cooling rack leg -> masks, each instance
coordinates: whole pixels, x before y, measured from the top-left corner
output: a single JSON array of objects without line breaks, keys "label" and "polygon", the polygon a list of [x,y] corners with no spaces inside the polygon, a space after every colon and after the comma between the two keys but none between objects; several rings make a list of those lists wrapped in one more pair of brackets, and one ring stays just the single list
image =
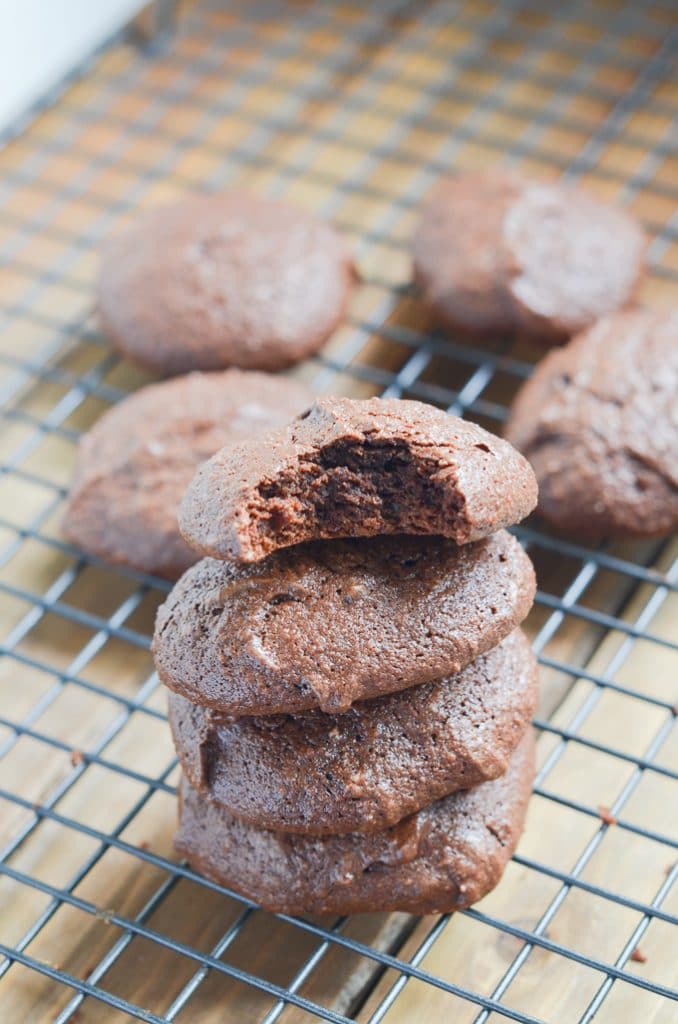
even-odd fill
[{"label": "cooling rack leg", "polygon": [[176,23],[177,7],[177,0],[151,0],[130,23],[129,30],[129,38],[142,48],[154,51],[162,49],[173,34]]}]

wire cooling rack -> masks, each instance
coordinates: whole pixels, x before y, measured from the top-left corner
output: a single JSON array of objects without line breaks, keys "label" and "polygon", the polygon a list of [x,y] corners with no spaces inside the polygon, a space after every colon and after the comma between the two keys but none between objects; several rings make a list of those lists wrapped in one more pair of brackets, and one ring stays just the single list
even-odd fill
[{"label": "wire cooling rack", "polygon": [[0,1016],[3,1021],[409,1021],[676,1021],[676,794],[676,546],[669,541],[586,548],[531,525],[518,530],[538,568],[540,592],[528,625],[543,668],[538,775],[524,840],[496,892],[463,914],[418,920],[402,915],[300,920],[264,913],[178,863],[172,848],[177,770],[165,721],[165,704],[148,652],[149,632],[164,583],[87,560],[58,533],[78,436],[104,409],[146,379],[114,356],[93,319],[92,280],[100,240],[132,218],[137,207],[198,189],[241,183],[297,201],[335,221],[353,243],[362,277],[347,321],[302,373],[321,391],[420,397],[499,429],[511,397],[540,353],[508,338],[473,347],[434,332],[425,310],[409,288],[408,240],[420,200],[440,173],[504,162],[544,176],[565,175],[636,211],[652,235],[643,301],[666,306],[678,275],[675,164],[671,165],[673,30],[671,4],[438,3],[389,1],[377,4],[228,4],[184,13],[171,45],[142,51],[118,37],[44,105],[30,125],[1,150],[0,517]]}]

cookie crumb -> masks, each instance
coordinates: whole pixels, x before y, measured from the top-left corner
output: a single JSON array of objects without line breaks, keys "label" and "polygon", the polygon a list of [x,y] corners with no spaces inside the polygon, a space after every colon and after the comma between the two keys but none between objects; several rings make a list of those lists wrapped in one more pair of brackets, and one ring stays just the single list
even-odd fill
[{"label": "cookie crumb", "polygon": [[617,824],[617,820],[608,807],[602,805],[598,805],[598,813],[602,821],[609,826]]},{"label": "cookie crumb", "polygon": [[149,850],[150,846],[150,842],[146,840],[142,840],[137,844],[139,849],[144,850],[144,851]]},{"label": "cookie crumb", "polygon": [[630,956],[630,960],[634,962],[641,963],[647,963],[647,955],[643,954],[639,947],[635,947]]},{"label": "cookie crumb", "polygon": [[77,767],[84,762],[84,755],[82,751],[78,750],[73,750],[70,755],[70,762],[73,767]]}]

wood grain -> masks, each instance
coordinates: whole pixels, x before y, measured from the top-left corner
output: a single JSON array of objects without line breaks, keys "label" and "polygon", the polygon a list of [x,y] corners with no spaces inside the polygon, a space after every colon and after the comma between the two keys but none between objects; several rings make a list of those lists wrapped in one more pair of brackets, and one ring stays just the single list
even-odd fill
[{"label": "wood grain", "polygon": [[[114,398],[149,379],[112,356],[93,318],[92,286],[100,240],[132,219],[137,208],[195,189],[239,184],[285,196],[336,221],[353,245],[362,279],[348,315],[317,361],[295,371],[320,390],[363,396],[383,391],[451,403],[480,363],[498,367],[469,411],[492,430],[501,427],[493,411],[509,402],[520,380],[502,362],[509,356],[528,365],[541,355],[537,347],[506,338],[480,352],[453,345],[435,335],[420,349],[420,337],[434,327],[420,300],[410,293],[407,246],[419,201],[443,169],[480,169],[511,154],[524,171],[552,177],[583,155],[582,180],[605,198],[624,201],[654,229],[675,212],[663,184],[674,182],[666,148],[670,94],[661,79],[620,117],[616,99],[657,57],[662,35],[642,28],[607,43],[600,21],[613,23],[620,5],[607,1],[592,19],[517,10],[502,20],[493,4],[425,5],[416,16],[355,5],[283,5],[263,18],[233,4],[186,22],[170,53],[145,55],[117,43],[0,154],[0,251],[12,258],[0,277],[0,399],[6,412],[0,436],[0,531],[0,634],[6,647],[0,666],[0,850],[26,832],[0,876],[0,944],[19,943],[42,913],[45,923],[25,945],[25,953],[162,1017],[193,982],[196,988],[174,1018],[184,1024],[262,1020],[277,998],[215,968],[204,973],[190,951],[215,952],[224,964],[285,988],[315,956],[298,995],[366,1022],[399,976],[365,956],[320,938],[171,872],[177,770],[146,642],[163,589],[96,565],[85,565],[59,535],[63,493],[71,477],[77,440]],[[501,885],[472,914],[454,915],[419,966],[454,984],[489,996],[526,944],[505,928],[532,930],[558,898],[545,939],[613,965],[640,924],[643,962],[623,962],[624,970],[668,987],[678,980],[667,923],[574,886],[561,896],[561,882],[548,871],[577,872],[581,881],[644,904],[654,900],[676,855],[669,846],[600,820],[595,808],[619,806],[619,820],[667,836],[671,827],[669,778],[572,740],[544,732],[538,744],[544,771],[518,854]],[[573,597],[573,611],[561,617],[545,602],[536,606],[527,625],[543,656],[573,669],[544,668],[541,716],[584,739],[643,758],[658,734],[667,735],[652,756],[664,769],[678,768],[678,742],[670,710],[587,682],[578,668],[669,704],[678,700],[672,651],[587,620],[587,610],[642,624],[662,638],[676,637],[676,596],[644,614],[657,586],[537,542],[529,544],[544,595]],[[503,997],[506,1006],[546,1021],[567,1024],[581,1017],[606,976],[552,949],[532,948]],[[0,977],[0,1019],[35,1024],[55,1020],[74,990],[15,962]],[[398,915],[369,915],[343,923],[341,933],[373,949],[413,956],[434,922]],[[390,1022],[476,1019],[477,1005],[411,979],[384,1018]],[[672,1007],[665,999],[616,980],[596,1019],[669,1024]],[[652,250],[660,271],[648,275],[641,300],[658,306],[676,302],[661,267],[676,267],[678,246],[666,240]],[[662,544],[632,544],[609,550],[620,558],[665,574],[677,551]],[[129,1014],[88,996],[70,1019],[81,1023],[130,1021]],[[309,1011],[287,1004],[279,1019],[289,1024],[313,1019]],[[130,934],[111,914],[150,930],[156,938]],[[665,898],[663,909],[676,911],[676,893]],[[589,815],[545,794],[594,810]]]}]

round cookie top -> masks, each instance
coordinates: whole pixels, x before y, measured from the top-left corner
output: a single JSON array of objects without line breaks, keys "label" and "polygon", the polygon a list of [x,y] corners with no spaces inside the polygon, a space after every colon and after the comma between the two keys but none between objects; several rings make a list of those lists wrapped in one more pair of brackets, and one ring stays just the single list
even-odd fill
[{"label": "round cookie top", "polygon": [[443,538],[387,537],[315,543],[280,551],[261,562],[246,565],[205,559],[187,571],[158,610],[153,646],[156,666],[162,682],[191,701],[231,714],[269,715],[319,707],[328,712],[346,711],[352,703],[451,675],[500,641],[522,621],[532,604],[536,584],[531,562],[517,541],[503,530],[482,541],[460,547]]},{"label": "round cookie top", "polygon": [[642,272],[646,238],[638,222],[624,210],[601,201],[580,187],[532,180],[507,171],[493,170],[441,181],[424,204],[413,242],[414,277],[441,319],[454,328],[481,333],[520,330],[549,343],[561,343],[603,315],[630,304]]},{"label": "round cookie top", "polygon": [[199,463],[224,446],[266,431],[291,419],[311,402],[312,394],[301,382],[251,371],[230,370],[211,374],[196,373],[144,387],[108,410],[81,440],[73,483],[63,523],[64,532],[75,544],[108,561],[174,579],[198,557],[181,537],[177,521],[178,504]]},{"label": "round cookie top", "polygon": [[612,315],[543,360],[515,398],[506,427],[506,435],[530,459],[539,481],[540,509],[544,516],[560,528],[592,536],[654,536],[678,529],[678,313],[636,311]]},{"label": "round cookie top", "polygon": [[534,712],[537,698],[537,664],[525,635],[518,629],[497,646],[477,658],[459,674],[359,704],[342,714],[329,715],[315,709],[298,715],[231,718],[191,703],[174,692],[169,694],[170,722],[179,759],[192,787],[224,806],[231,814],[258,827],[305,834],[333,834],[380,831],[451,792],[476,785],[502,775]]},{"label": "round cookie top", "polygon": [[296,835],[258,829],[233,817],[225,808],[195,792],[184,778],[181,785],[180,826],[175,840],[177,848],[197,871],[260,904],[264,909],[288,913],[326,913],[343,914],[372,911],[405,911],[416,914],[448,912],[469,906],[490,891],[498,882],[520,839],[534,775],[534,737],[530,728],[516,750],[505,775],[468,790],[462,790],[428,806],[388,829],[370,834],[357,833],[319,837]]},{"label": "round cookie top", "polygon": [[278,370],[305,358],[323,345],[343,316],[354,277],[353,266],[345,244],[331,226],[295,206],[236,190],[219,194],[196,195],[142,213],[135,225],[107,242],[102,255],[98,285],[98,304],[103,329],[119,350],[133,361],[160,374],[175,374],[193,370],[212,370],[235,366],[248,369]]},{"label": "round cookie top", "polygon": [[462,544],[483,537],[526,516],[536,504],[536,483],[530,465],[512,446],[476,425],[421,402],[395,399],[322,398],[289,425],[278,432],[217,453],[200,468],[185,495],[178,518],[185,539],[204,555],[253,562],[280,548],[312,539],[403,534],[442,535]]}]

